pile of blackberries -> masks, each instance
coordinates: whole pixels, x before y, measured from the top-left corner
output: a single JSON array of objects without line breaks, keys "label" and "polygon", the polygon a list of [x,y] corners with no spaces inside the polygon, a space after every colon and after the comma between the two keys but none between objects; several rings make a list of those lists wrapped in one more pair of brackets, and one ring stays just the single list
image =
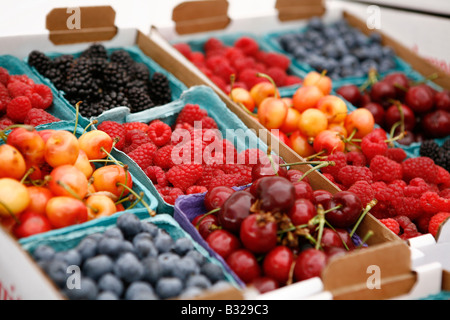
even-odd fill
[{"label": "pile of blackberries", "polygon": [[441,147],[435,140],[426,140],[421,143],[420,148],[420,156],[427,157],[433,159],[435,163],[450,172],[450,139],[447,139]]},{"label": "pile of blackberries", "polygon": [[79,106],[81,116],[88,117],[96,116],[107,110],[120,106],[129,107],[131,112],[139,112],[157,106],[163,105],[172,101],[172,95],[169,80],[163,73],[157,72],[151,73],[149,69],[144,63],[136,62],[126,50],[118,49],[108,53],[105,47],[101,44],[96,43],[91,45],[77,57],[67,54],[61,55],[53,59],[38,50],[31,51],[28,57],[28,64],[33,67],[42,75],[52,81],[56,88],[64,92],[67,100],[73,105],[81,101]]},{"label": "pile of blackberries", "polygon": [[[192,298],[201,294],[208,290],[221,290],[231,285],[226,280],[222,267],[208,259],[194,247],[192,240],[186,237],[182,237],[175,240],[169,233],[152,222],[140,220],[134,213],[125,213],[118,217],[116,225],[108,229],[103,233],[95,233],[84,237],[75,248],[57,252],[51,247],[47,245],[40,245],[30,254],[60,290],[63,295],[71,300],[155,300],[177,298]],[[75,279],[77,266],[81,275],[80,279]]]}]

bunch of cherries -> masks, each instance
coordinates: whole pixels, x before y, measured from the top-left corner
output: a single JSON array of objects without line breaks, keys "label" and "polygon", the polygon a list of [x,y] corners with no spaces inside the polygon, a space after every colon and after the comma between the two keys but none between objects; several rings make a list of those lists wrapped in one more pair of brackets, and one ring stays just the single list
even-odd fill
[{"label": "bunch of cherries", "polygon": [[262,158],[254,167],[252,172],[253,182],[251,186],[236,190],[228,187],[215,187],[205,194],[204,205],[208,212],[195,217],[192,222],[206,242],[217,254],[221,256],[235,273],[246,285],[253,286],[261,293],[267,292],[295,282],[321,276],[322,271],[332,257],[363,247],[364,239],[356,241],[355,230],[363,218],[374,204],[370,203],[367,208],[363,208],[361,200],[353,192],[341,191],[334,194],[325,190],[313,190],[309,182],[307,175],[317,168],[335,163],[323,161],[305,173],[294,169],[287,169],[288,165],[276,155],[270,155],[266,158]]}]

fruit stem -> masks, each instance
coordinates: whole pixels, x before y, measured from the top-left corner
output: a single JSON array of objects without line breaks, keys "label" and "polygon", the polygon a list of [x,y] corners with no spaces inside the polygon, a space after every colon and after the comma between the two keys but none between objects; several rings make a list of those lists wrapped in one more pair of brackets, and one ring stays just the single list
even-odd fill
[{"label": "fruit stem", "polygon": [[311,173],[321,168],[329,166],[334,166],[335,164],[335,162],[333,161],[326,161],[310,169],[301,176],[297,181],[298,182],[302,181],[303,179]]},{"label": "fruit stem", "polygon": [[320,154],[321,155],[327,151],[323,150],[317,153],[304,158],[307,161],[312,160],[310,159],[320,158]]},{"label": "fruit stem", "polygon": [[353,236],[360,224],[369,211],[378,203],[378,199],[374,199],[370,201],[364,209],[358,220],[354,226],[351,232],[350,231],[350,236]]},{"label": "fruit stem", "polygon": [[425,83],[428,81],[432,81],[438,78],[439,77],[438,73],[434,73],[430,75],[425,78],[426,79],[419,80],[412,82],[411,86],[413,86]]},{"label": "fruit stem", "polygon": [[[302,162],[285,163],[278,165],[281,167],[293,166],[298,165],[319,165],[325,163],[333,162],[334,163],[333,161],[304,161]],[[331,163],[330,165],[332,165]]]},{"label": "fruit stem", "polygon": [[76,132],[78,125],[79,109],[79,105],[83,102],[81,101],[80,101],[75,104],[76,113],[75,124],[73,134],[74,136],[76,133]]},{"label": "fruit stem", "polygon": [[367,241],[370,237],[374,235],[374,232],[371,230],[369,230],[365,235],[361,241],[361,242],[358,246],[358,248],[361,248]]},{"label": "fruit stem", "polygon": [[[136,198],[134,202],[126,209],[128,210],[133,209],[142,198],[143,198],[144,194],[145,193],[141,192],[139,193],[139,197],[137,198],[133,195],[132,194],[133,198]],[[130,200],[130,197],[126,197],[129,198]]]},{"label": "fruit stem", "polygon": [[308,224],[303,224],[301,225],[293,226],[287,229],[277,231],[277,234],[280,235],[284,234],[285,233],[293,231],[307,227],[308,227]]},{"label": "fruit stem", "polygon": [[277,87],[274,80],[269,76],[265,74],[261,73],[257,73],[257,76],[260,77],[264,78],[269,80],[274,87],[275,88],[274,93],[274,98],[278,99],[280,98],[278,92]]},{"label": "fruit stem", "polygon": [[115,202],[115,206],[116,205],[123,203],[127,201],[134,201],[136,200],[134,195],[132,194],[131,194],[127,197],[125,197]]},{"label": "fruit stem", "polygon": [[328,209],[324,211],[324,214],[326,214],[334,210],[337,210],[343,207],[343,205],[341,204],[338,205],[332,208]]},{"label": "fruit stem", "polygon": [[141,197],[131,188],[124,184],[120,182],[118,182],[117,181],[116,186],[121,186],[125,189],[127,190],[135,196],[140,201],[141,201],[144,206],[152,217],[156,215],[156,212],[149,207],[145,200]]},{"label": "fruit stem", "polygon": [[29,176],[36,170],[34,167],[30,167],[24,175],[21,180],[20,183],[23,184],[28,177]]},{"label": "fruit stem", "polygon": [[[344,246],[347,251],[351,251],[350,250],[346,243],[339,233],[338,232],[339,237],[341,240]],[[326,221],[327,226],[331,229],[336,232],[336,230],[330,223]]]},{"label": "fruit stem", "polygon": [[115,164],[123,167],[123,163],[121,163],[117,160],[102,146],[100,149],[102,151],[108,156],[106,157],[109,157]]},{"label": "fruit stem", "polygon": [[84,129],[82,133],[83,135],[87,130],[87,129],[93,125],[98,123],[98,120],[94,120],[88,124]]},{"label": "fruit stem", "polygon": [[319,221],[319,231],[316,244],[315,245],[315,249],[318,250],[320,249],[321,245],[321,241],[323,233],[323,231],[325,223],[325,211],[322,205],[319,204],[317,208],[317,212]]},{"label": "fruit stem", "polygon": [[1,201],[0,200],[0,205],[3,206],[10,215],[14,220],[17,224],[20,224],[21,223],[19,219],[18,218],[6,204]]},{"label": "fruit stem", "polygon": [[114,163],[119,165],[121,166],[124,164],[121,162],[116,160],[114,161],[115,160],[103,159],[92,159],[94,160],[89,160],[89,162],[95,163],[99,162],[106,163]]}]

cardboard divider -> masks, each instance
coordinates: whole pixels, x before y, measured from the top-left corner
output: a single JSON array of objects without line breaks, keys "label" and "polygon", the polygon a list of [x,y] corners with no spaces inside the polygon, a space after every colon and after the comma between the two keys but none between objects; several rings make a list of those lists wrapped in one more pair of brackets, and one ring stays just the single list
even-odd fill
[{"label": "cardboard divider", "polygon": [[277,0],[275,6],[278,12],[278,17],[280,21],[289,21],[310,18],[316,16],[322,16],[326,11],[325,5],[323,0]]},{"label": "cardboard divider", "polygon": [[175,23],[175,28],[178,34],[188,34],[208,31],[222,29],[226,28],[232,20],[228,16],[228,9],[229,5],[226,0],[197,0],[195,1],[185,1],[177,5],[173,10],[172,15],[172,19]]},{"label": "cardboard divider", "polygon": [[118,29],[114,24],[115,18],[115,10],[110,6],[94,6],[90,7],[56,8],[50,11],[46,18],[46,27],[49,31],[49,40],[58,45],[65,44],[70,44],[84,42],[104,41],[112,39],[117,33]]}]

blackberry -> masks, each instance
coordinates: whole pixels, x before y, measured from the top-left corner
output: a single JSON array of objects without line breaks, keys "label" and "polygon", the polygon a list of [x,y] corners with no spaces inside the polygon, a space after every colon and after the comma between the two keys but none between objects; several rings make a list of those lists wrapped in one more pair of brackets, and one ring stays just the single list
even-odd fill
[{"label": "blackberry", "polygon": [[126,70],[116,62],[109,62],[104,70],[104,78],[103,76],[104,89],[117,91],[122,90],[127,86],[131,79]]},{"label": "blackberry", "polygon": [[133,67],[133,75],[135,80],[139,80],[141,81],[148,82],[150,79],[150,72],[147,66],[143,63],[135,63]]},{"label": "blackberry", "polygon": [[135,62],[128,52],[122,49],[118,49],[120,50],[113,51],[110,56],[110,61],[116,63],[122,68],[129,74],[132,74],[135,63]]},{"label": "blackberry", "polygon": [[448,139],[443,143],[442,148],[446,151],[450,151],[450,139]]},{"label": "blackberry", "polygon": [[128,90],[128,98],[130,105],[131,112],[137,112],[145,110],[154,107],[155,105],[149,94],[144,90],[141,88],[135,87]]},{"label": "blackberry", "polygon": [[67,55],[62,55],[57,57],[51,62],[51,66],[47,71],[45,75],[48,78],[53,82],[56,88],[62,89],[65,84],[67,77],[67,72],[71,67],[74,62],[74,57],[71,55],[65,54]]},{"label": "blackberry", "polygon": [[172,101],[170,84],[168,79],[163,73],[155,72],[152,77],[149,90],[150,96],[153,102],[157,105],[163,105],[168,103]]},{"label": "blackberry", "polygon": [[103,83],[104,75],[104,71],[107,65],[108,65],[108,61],[106,58],[100,57],[94,57],[90,58],[90,70],[93,77]]},{"label": "blackberry", "polygon": [[438,158],[434,159],[435,163],[450,172],[450,150],[446,151],[445,150],[441,148]]},{"label": "blackberry", "polygon": [[92,103],[98,99],[100,95],[101,90],[98,84],[94,79],[91,72],[90,66],[91,64],[89,59],[85,58],[78,58],[72,65],[71,69],[68,70],[67,76],[67,80],[63,89],[65,92],[69,101],[73,102],[75,100],[82,101],[86,104]]},{"label": "blackberry", "polygon": [[35,50],[31,52],[30,53],[28,57],[28,64],[36,69],[40,74],[45,75],[45,74],[50,67],[51,63],[51,59],[44,54],[43,52],[36,50]]},{"label": "blackberry", "polygon": [[108,56],[106,48],[101,44],[97,43],[95,43],[91,45],[85,50],[81,53],[81,57],[92,58],[97,58],[108,59]]},{"label": "blackberry", "polygon": [[433,140],[427,140],[423,141],[420,147],[420,156],[428,157],[434,160],[440,157],[439,152],[440,154],[440,148],[438,144]]}]

